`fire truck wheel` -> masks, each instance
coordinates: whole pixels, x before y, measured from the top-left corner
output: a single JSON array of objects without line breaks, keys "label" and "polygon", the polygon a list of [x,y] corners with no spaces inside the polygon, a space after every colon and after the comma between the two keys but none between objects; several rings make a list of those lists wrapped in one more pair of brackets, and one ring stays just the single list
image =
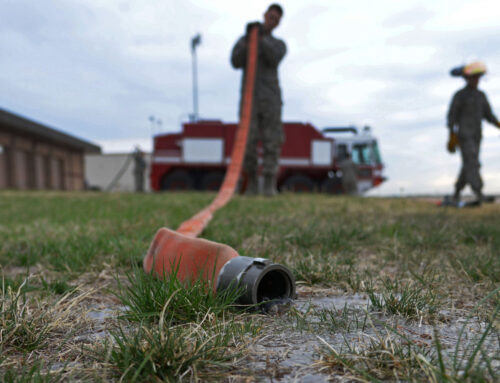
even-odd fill
[{"label": "fire truck wheel", "polygon": [[297,174],[291,176],[284,181],[282,188],[285,190],[296,192],[312,192],[314,189],[314,182],[307,176],[301,174]]},{"label": "fire truck wheel", "polygon": [[343,192],[340,178],[336,177],[332,177],[334,178],[327,178],[322,181],[321,186],[321,190],[323,193],[336,194],[340,194]]},{"label": "fire truck wheel", "polygon": [[204,175],[203,176],[201,180],[201,190],[219,191],[217,190],[219,190],[224,178],[224,174],[225,173],[213,171],[215,172],[210,172]]},{"label": "fire truck wheel", "polygon": [[164,177],[161,184],[161,190],[186,190],[193,189],[194,181],[187,171],[181,170],[176,170],[169,174]]}]

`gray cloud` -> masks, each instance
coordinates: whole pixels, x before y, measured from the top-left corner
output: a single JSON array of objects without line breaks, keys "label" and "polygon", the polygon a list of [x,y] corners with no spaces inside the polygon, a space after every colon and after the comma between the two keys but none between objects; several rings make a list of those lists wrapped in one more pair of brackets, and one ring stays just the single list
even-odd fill
[{"label": "gray cloud", "polygon": [[485,28],[478,26],[477,28],[458,31],[436,31],[429,29],[417,29],[401,33],[388,39],[388,43],[401,46],[433,46],[437,48],[441,55],[449,55],[450,53],[454,56],[474,53],[479,55],[488,57],[496,54],[495,50],[491,48],[500,44],[500,27],[489,27]]}]

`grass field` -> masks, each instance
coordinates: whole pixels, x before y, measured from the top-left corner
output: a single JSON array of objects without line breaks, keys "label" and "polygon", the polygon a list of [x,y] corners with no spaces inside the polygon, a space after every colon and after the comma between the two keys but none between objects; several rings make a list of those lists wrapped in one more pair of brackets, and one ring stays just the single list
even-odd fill
[{"label": "grass field", "polygon": [[[142,273],[140,262],[158,228],[165,226],[173,229],[211,201],[214,194],[194,193],[175,194],[24,193],[2,192],[0,196],[0,262],[2,269],[0,360],[0,374],[5,382],[113,381],[269,381],[310,375],[319,379],[379,381],[495,382],[500,380],[500,204],[493,204],[474,209],[439,208],[429,202],[409,199],[377,199],[285,194],[272,199],[236,197],[216,215],[202,237],[230,245],[242,255],[268,258],[292,268],[298,283],[298,302],[271,316],[232,307],[233,296],[208,295],[202,283],[184,287],[174,280],[163,282]],[[308,344],[311,353],[296,360],[286,356]]]}]

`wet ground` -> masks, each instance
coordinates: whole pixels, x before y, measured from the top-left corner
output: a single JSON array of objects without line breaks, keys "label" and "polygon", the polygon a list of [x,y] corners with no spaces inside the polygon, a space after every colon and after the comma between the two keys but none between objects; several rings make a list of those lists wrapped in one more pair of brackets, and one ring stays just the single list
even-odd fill
[{"label": "wet ground", "polygon": [[[257,381],[268,382],[316,382],[351,381],[350,377],[328,369],[321,361],[321,350],[334,349],[341,352],[349,347],[366,348],[372,339],[390,337],[396,341],[411,341],[424,349],[433,347],[434,329],[431,325],[392,316],[390,317],[371,311],[368,298],[365,294],[339,295],[318,292],[307,292],[306,296],[300,294],[290,310],[297,309],[294,315],[282,315],[276,318],[269,317],[269,324],[265,331],[266,334],[251,347],[251,355],[248,359],[249,367],[254,370]],[[460,315],[448,313],[441,313],[449,319],[445,322],[435,326],[445,355],[454,352],[460,335],[462,347],[467,347],[468,340],[476,338],[487,325],[474,320],[469,321]],[[489,339],[491,351],[498,353],[498,340],[493,337]],[[338,314],[329,324],[326,314]],[[500,368],[498,359],[495,368]],[[401,335],[396,335],[393,331],[397,331]]]}]

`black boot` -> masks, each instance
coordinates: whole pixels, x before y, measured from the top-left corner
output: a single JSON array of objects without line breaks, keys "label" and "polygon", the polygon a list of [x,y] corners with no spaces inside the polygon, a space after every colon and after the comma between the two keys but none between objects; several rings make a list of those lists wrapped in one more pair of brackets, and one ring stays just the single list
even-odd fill
[{"label": "black boot", "polygon": [[474,191],[476,196],[476,199],[471,203],[475,206],[480,206],[482,203],[484,199],[484,197],[481,191],[480,190],[478,191]]},{"label": "black boot", "polygon": [[273,175],[265,175],[264,178],[264,188],[263,192],[265,196],[271,197],[276,195],[277,194],[276,183],[276,177]]}]

